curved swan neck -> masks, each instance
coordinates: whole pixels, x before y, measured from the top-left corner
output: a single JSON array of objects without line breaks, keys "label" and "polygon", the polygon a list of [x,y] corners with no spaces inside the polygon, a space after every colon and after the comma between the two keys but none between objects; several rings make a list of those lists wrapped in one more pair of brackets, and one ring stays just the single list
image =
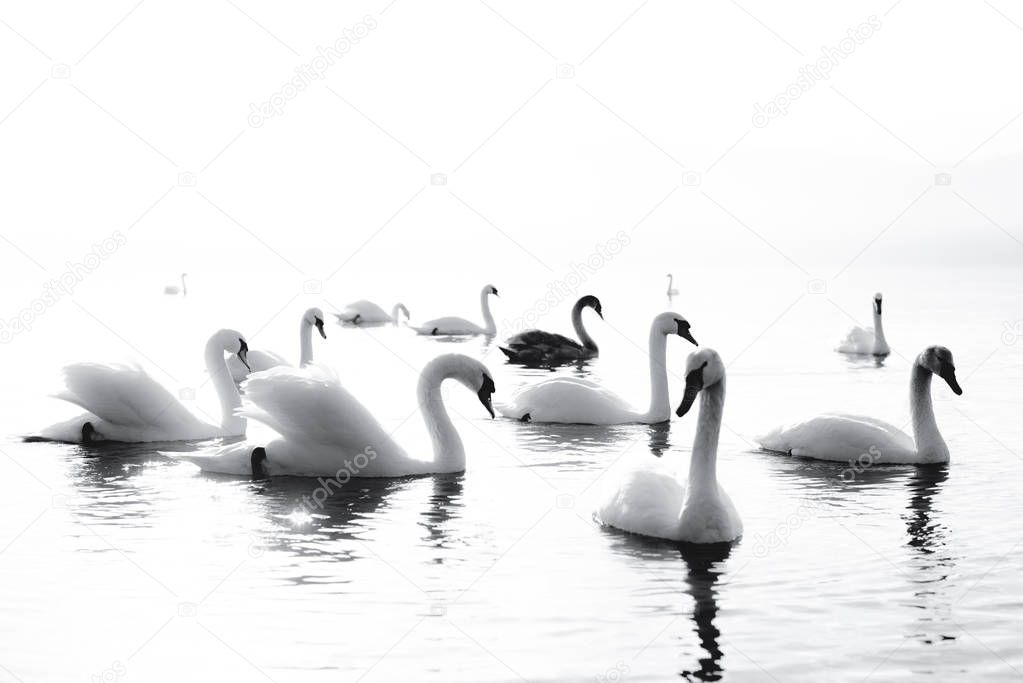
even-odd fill
[{"label": "curved swan neck", "polygon": [[657,328],[656,323],[651,328],[649,339],[649,356],[651,392],[650,397],[650,407],[646,417],[647,422],[662,422],[670,420],[669,392],[666,365],[666,352],[667,336]]},{"label": "curved swan neck", "polygon": [[716,461],[725,395],[725,379],[722,380],[701,391],[700,410],[690,465],[689,478],[691,495],[701,492],[717,494]]},{"label": "curved swan neck", "polygon": [[313,361],[312,334],[313,325],[310,324],[303,318],[300,323],[300,367],[304,367]]},{"label": "curved swan neck", "polygon": [[911,377],[910,394],[910,403],[915,443],[918,453],[925,462],[944,462],[948,460],[949,454],[948,448],[938,429],[934,413],[931,392],[931,385],[932,373],[919,365],[914,365]]},{"label": "curved swan neck", "polygon": [[492,335],[496,334],[496,324],[490,309],[489,301],[490,289],[484,289],[481,293],[481,307],[485,325],[485,334]]},{"label": "curved swan neck", "polygon": [[594,351],[599,350],[596,344],[585,328],[582,319],[582,312],[586,306],[577,301],[572,310],[572,323],[577,336],[580,340],[585,348]]},{"label": "curved swan neck", "polygon": [[422,372],[417,387],[417,398],[423,418],[431,438],[435,471],[456,472],[465,470],[465,453],[463,443],[446,410],[441,393],[441,383],[451,375],[442,365],[431,363]]},{"label": "curved swan neck", "polygon": [[241,407],[241,399],[236,386],[229,371],[223,348],[214,337],[207,342],[204,353],[207,370],[216,390],[221,408],[221,427],[226,435],[241,435],[245,433],[247,420],[235,414],[237,409]]},{"label": "curved swan neck", "polygon": [[394,325],[397,326],[400,322],[400,315],[401,311],[406,310],[402,303],[397,303],[392,307],[391,317]]}]

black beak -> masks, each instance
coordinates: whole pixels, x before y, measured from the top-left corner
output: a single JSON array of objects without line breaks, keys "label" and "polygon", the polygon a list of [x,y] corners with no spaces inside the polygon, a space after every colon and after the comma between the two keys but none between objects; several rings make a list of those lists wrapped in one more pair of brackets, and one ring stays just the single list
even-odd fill
[{"label": "black beak", "polygon": [[676,411],[676,415],[680,417],[684,416],[691,408],[698,394],[702,389],[704,384],[703,373],[706,363],[700,367],[692,371],[687,375],[684,394],[682,401]]},{"label": "black beak", "polygon": [[496,417],[492,404],[492,394],[497,390],[493,381],[488,375],[483,375],[483,384],[477,395],[481,403],[488,411],[492,419]]},{"label": "black beak", "polygon": [[316,318],[314,323],[322,338],[325,339],[327,338],[325,333],[324,326],[324,321],[320,318]]},{"label": "black beak", "polygon": [[955,368],[949,363],[942,363],[941,370],[939,376],[944,379],[951,389],[956,395],[962,395],[963,391],[958,382],[955,373]]},{"label": "black beak", "polygon": [[875,299],[874,302],[875,310],[876,314],[881,315],[882,311],[882,300],[879,299]]},{"label": "black beak", "polygon": [[598,307],[593,309],[595,310],[595,311],[599,317],[603,320],[604,318],[603,319],[602,309]]},{"label": "black beak", "polygon": [[687,340],[698,347],[699,345],[695,339],[690,332],[690,324],[686,321],[676,319],[677,327],[677,335]]},{"label": "black beak", "polygon": [[240,340],[240,348],[237,354],[238,357],[249,371],[251,372],[251,368],[247,362],[248,348],[247,344],[244,340]]}]

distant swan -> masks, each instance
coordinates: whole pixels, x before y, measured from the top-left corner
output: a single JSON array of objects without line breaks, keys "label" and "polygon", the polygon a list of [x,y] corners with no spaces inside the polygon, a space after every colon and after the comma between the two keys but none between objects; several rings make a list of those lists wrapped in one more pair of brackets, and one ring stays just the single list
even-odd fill
[{"label": "distant swan", "polygon": [[686,363],[686,381],[684,397],[676,412],[681,417],[689,411],[698,394],[702,392],[699,416],[690,464],[688,479],[680,478],[658,458],[645,457],[641,463],[627,471],[608,491],[594,513],[600,523],[632,533],[680,542],[701,543],[731,542],[743,534],[743,523],[732,502],[717,480],[716,471],[717,452],[725,395],[725,368],[718,354],[709,348],[691,353]]},{"label": "distant swan", "polygon": [[218,426],[200,421],[177,399],[139,367],[120,364],[78,363],[63,368],[66,390],[55,396],[84,408],[86,414],[44,429],[39,436],[30,439],[78,443],[86,443],[102,441],[141,442],[196,440],[227,436],[237,436],[245,434],[246,420],[234,413],[241,403],[237,387],[231,379],[223,354],[236,352],[244,362],[247,352],[247,343],[240,333],[228,329],[219,331],[209,338],[205,348],[206,366],[219,398],[221,407],[221,422]]},{"label": "distant swan", "polygon": [[[228,360],[228,364],[233,380],[237,383],[242,381],[252,372],[260,372],[277,366],[288,365],[287,361],[281,356],[273,352],[257,350],[249,351],[247,361],[244,365],[236,355],[232,355]],[[316,328],[323,339],[326,339],[322,309],[313,307],[304,312],[300,322],[300,366],[304,366],[313,361],[312,328]]]},{"label": "distant swan", "polygon": [[323,365],[315,363],[303,369],[280,367],[252,375],[244,385],[247,405],[239,412],[274,429],[282,437],[260,446],[247,442],[229,445],[209,454],[167,454],[192,462],[207,471],[256,477],[282,475],[338,477],[341,485],[351,478],[370,477],[393,477],[465,471],[466,461],[463,443],[444,406],[440,385],[447,379],[455,379],[476,394],[493,418],[491,397],[496,389],[492,377],[483,363],[460,354],[446,354],[431,360],[422,371],[417,389],[417,399],[433,445],[433,460],[422,460],[411,457],[376,420],[362,404],[343,387],[335,374]]},{"label": "distant swan", "polygon": [[457,317],[446,317],[430,320],[414,328],[420,335],[477,335],[481,334],[493,336],[496,332],[496,325],[490,309],[488,297],[491,295],[498,296],[498,291],[493,285],[487,285],[481,290],[480,301],[485,327],[481,327],[470,321]]},{"label": "distant swan", "polygon": [[388,323],[399,324],[400,320],[399,314],[403,312],[406,319],[410,316],[408,309],[400,302],[395,304],[389,316],[379,305],[367,300],[360,300],[347,305],[337,317],[340,322],[356,325],[369,323],[373,324]]},{"label": "distant swan", "polygon": [[911,373],[910,400],[914,439],[891,424],[869,417],[840,414],[824,414],[796,424],[778,428],[757,439],[764,449],[801,457],[850,463],[865,457],[870,458],[870,464],[911,464],[944,463],[949,461],[949,450],[938,429],[934,414],[931,395],[931,377],[935,374],[945,380],[956,395],[962,395],[962,390],[957,381],[951,352],[943,346],[930,346],[917,357]]},{"label": "distant swan", "polygon": [[517,334],[508,339],[500,349],[512,362],[529,364],[550,365],[597,356],[599,351],[597,346],[584,327],[581,314],[584,308],[591,307],[603,320],[601,302],[594,296],[584,296],[577,301],[573,307],[571,317],[573,326],[581,344],[562,335],[534,329]]},{"label": "distant swan", "polygon": [[690,333],[690,323],[677,313],[667,312],[655,317],[649,332],[649,366],[651,389],[650,408],[645,412],[639,412],[616,394],[590,380],[571,377],[557,377],[525,388],[516,393],[509,404],[497,406],[502,415],[524,421],[607,425],[637,423],[653,424],[668,421],[670,414],[666,361],[666,336],[676,334],[696,345],[696,341]]},{"label": "distant swan", "polygon": [[164,295],[176,295],[180,294],[183,296],[187,296],[187,290],[186,281],[187,273],[182,273],[180,276],[180,287],[177,285],[168,285],[164,287]]},{"label": "distant swan", "polygon": [[886,356],[890,354],[890,347],[886,341],[882,323],[882,294],[879,292],[874,295],[873,304],[873,313],[874,327],[853,326],[835,350],[841,353],[857,355],[863,355]]},{"label": "distant swan", "polygon": [[668,280],[667,296],[670,297],[680,294],[679,293],[678,289],[674,288],[673,283],[673,275],[669,273],[667,276]]}]

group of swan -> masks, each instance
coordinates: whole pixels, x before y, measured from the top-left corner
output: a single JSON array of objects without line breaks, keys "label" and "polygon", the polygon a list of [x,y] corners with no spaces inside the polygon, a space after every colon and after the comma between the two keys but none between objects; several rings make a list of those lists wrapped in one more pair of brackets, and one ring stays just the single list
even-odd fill
[{"label": "group of swan", "polygon": [[[271,351],[250,350],[245,361],[237,354],[231,356],[228,360],[228,364],[232,378],[236,382],[242,382],[250,373],[264,371],[276,367],[288,365],[287,361],[280,355]],[[315,327],[323,339],[327,339],[324,327],[324,318],[321,309],[313,307],[307,310],[303,315],[299,325],[300,343],[300,367],[304,367],[313,361],[312,330]]]},{"label": "group of swan", "polygon": [[[276,475],[382,477],[462,472],[466,464],[464,446],[444,406],[440,388],[445,379],[454,379],[475,393],[493,418],[492,396],[496,389],[492,375],[481,362],[460,354],[444,354],[425,364],[415,394],[433,446],[432,460],[418,459],[402,448],[326,366],[312,362],[311,329],[315,326],[325,339],[322,312],[316,307],[305,312],[300,325],[301,359],[298,369],[280,363],[258,372],[244,337],[234,330],[219,330],[207,341],[204,360],[222,407],[219,426],[202,422],[139,367],[82,362],[64,368],[66,390],[57,396],[87,410],[85,414],[45,429],[36,439],[92,443],[104,441],[147,442],[245,436],[247,418],[272,428],[280,437],[265,443],[242,441],[209,453],[173,454],[208,471],[260,477]],[[691,353],[686,360],[684,398],[675,413],[681,418],[702,395],[688,479],[679,479],[656,459],[647,459],[615,480],[595,510],[595,517],[603,524],[634,533],[672,540],[705,543],[732,541],[742,534],[742,521],[716,477],[716,459],[725,395],[725,366],[716,351],[705,348]],[[770,432],[757,440],[764,449],[794,456],[845,462],[869,452],[873,464],[915,464],[948,462],[950,453],[938,430],[931,400],[931,376],[939,375],[957,395],[962,393],[949,349],[931,345],[918,356],[911,373],[911,407],[915,440],[890,424],[869,417],[827,414]],[[670,418],[666,357],[667,336],[677,335],[697,346],[686,318],[668,311],[653,318],[649,338],[650,406],[642,413],[591,379],[560,377],[526,387],[498,409],[503,416],[522,421],[604,425],[667,422]],[[520,354],[531,348],[555,358],[566,348],[597,351],[581,324],[581,311],[589,306],[603,318],[599,299],[584,296],[573,308],[573,322],[583,342],[581,346],[561,336],[533,330],[508,340],[508,348]],[[242,385],[246,400],[244,406],[225,353],[251,373]],[[472,322],[446,317],[426,324],[434,329],[465,330]],[[486,299],[497,290],[488,284],[481,294],[485,320],[493,326]],[[875,329],[882,340],[879,294],[875,299]]]}]

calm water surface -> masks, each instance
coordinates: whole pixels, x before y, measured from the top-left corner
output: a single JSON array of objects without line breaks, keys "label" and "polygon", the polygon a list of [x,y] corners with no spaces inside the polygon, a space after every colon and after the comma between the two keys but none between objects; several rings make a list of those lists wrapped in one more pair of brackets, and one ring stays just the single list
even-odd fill
[{"label": "calm water surface", "polygon": [[[871,290],[809,294],[804,282],[754,275],[734,279],[723,294],[706,286],[669,304],[689,318],[699,342],[717,349],[730,366],[718,475],[744,517],[745,537],[731,548],[683,549],[601,529],[590,519],[590,499],[622,463],[655,456],[687,468],[696,412],[667,426],[549,427],[488,419],[473,395],[454,385],[445,391],[469,453],[464,475],[350,483],[316,507],[317,481],[291,478],[260,482],[206,475],[142,446],[97,449],[20,442],[17,437],[72,412],[45,395],[59,388],[56,370],[63,360],[137,358],[172,390],[196,389],[195,409],[218,414],[200,362],[202,341],[216,326],[235,325],[260,345],[297,357],[294,329],[306,299],[267,306],[250,301],[226,322],[217,318],[224,306],[204,299],[113,302],[98,296],[86,306],[109,330],[70,304],[49,312],[34,331],[3,348],[3,441],[0,446],[0,680],[268,680],[663,681],[667,680],[824,681],[1014,678],[1023,670],[1021,571],[1023,564],[1023,423],[1019,419],[1022,348],[1007,331],[1023,316],[1019,275],[1005,272],[950,274],[942,271],[886,282],[886,328],[895,353],[882,365],[851,362],[829,351],[853,318],[869,323]],[[965,393],[961,398],[935,383],[936,414],[954,461],[946,468],[850,468],[796,460],[756,452],[751,437],[775,424],[829,409],[868,413],[900,425],[907,424],[909,363],[931,342],[951,347]],[[496,375],[499,402],[518,386],[551,373],[509,367],[486,339],[446,344],[389,328],[352,330],[328,325],[329,340],[315,351],[412,451],[430,455],[413,396],[417,369],[440,351],[459,351],[483,358]],[[646,339],[650,317],[669,306],[655,286],[626,291],[595,285],[608,322],[590,321],[602,357],[586,366],[558,370],[598,377],[642,406],[648,398]],[[476,318],[476,291],[444,283],[408,302],[416,320],[454,312]],[[495,303],[498,321],[528,309],[532,296],[494,278],[504,297]],[[682,363],[691,346],[669,339],[672,402],[681,398]],[[540,319],[544,328],[569,331],[567,304]]]}]

